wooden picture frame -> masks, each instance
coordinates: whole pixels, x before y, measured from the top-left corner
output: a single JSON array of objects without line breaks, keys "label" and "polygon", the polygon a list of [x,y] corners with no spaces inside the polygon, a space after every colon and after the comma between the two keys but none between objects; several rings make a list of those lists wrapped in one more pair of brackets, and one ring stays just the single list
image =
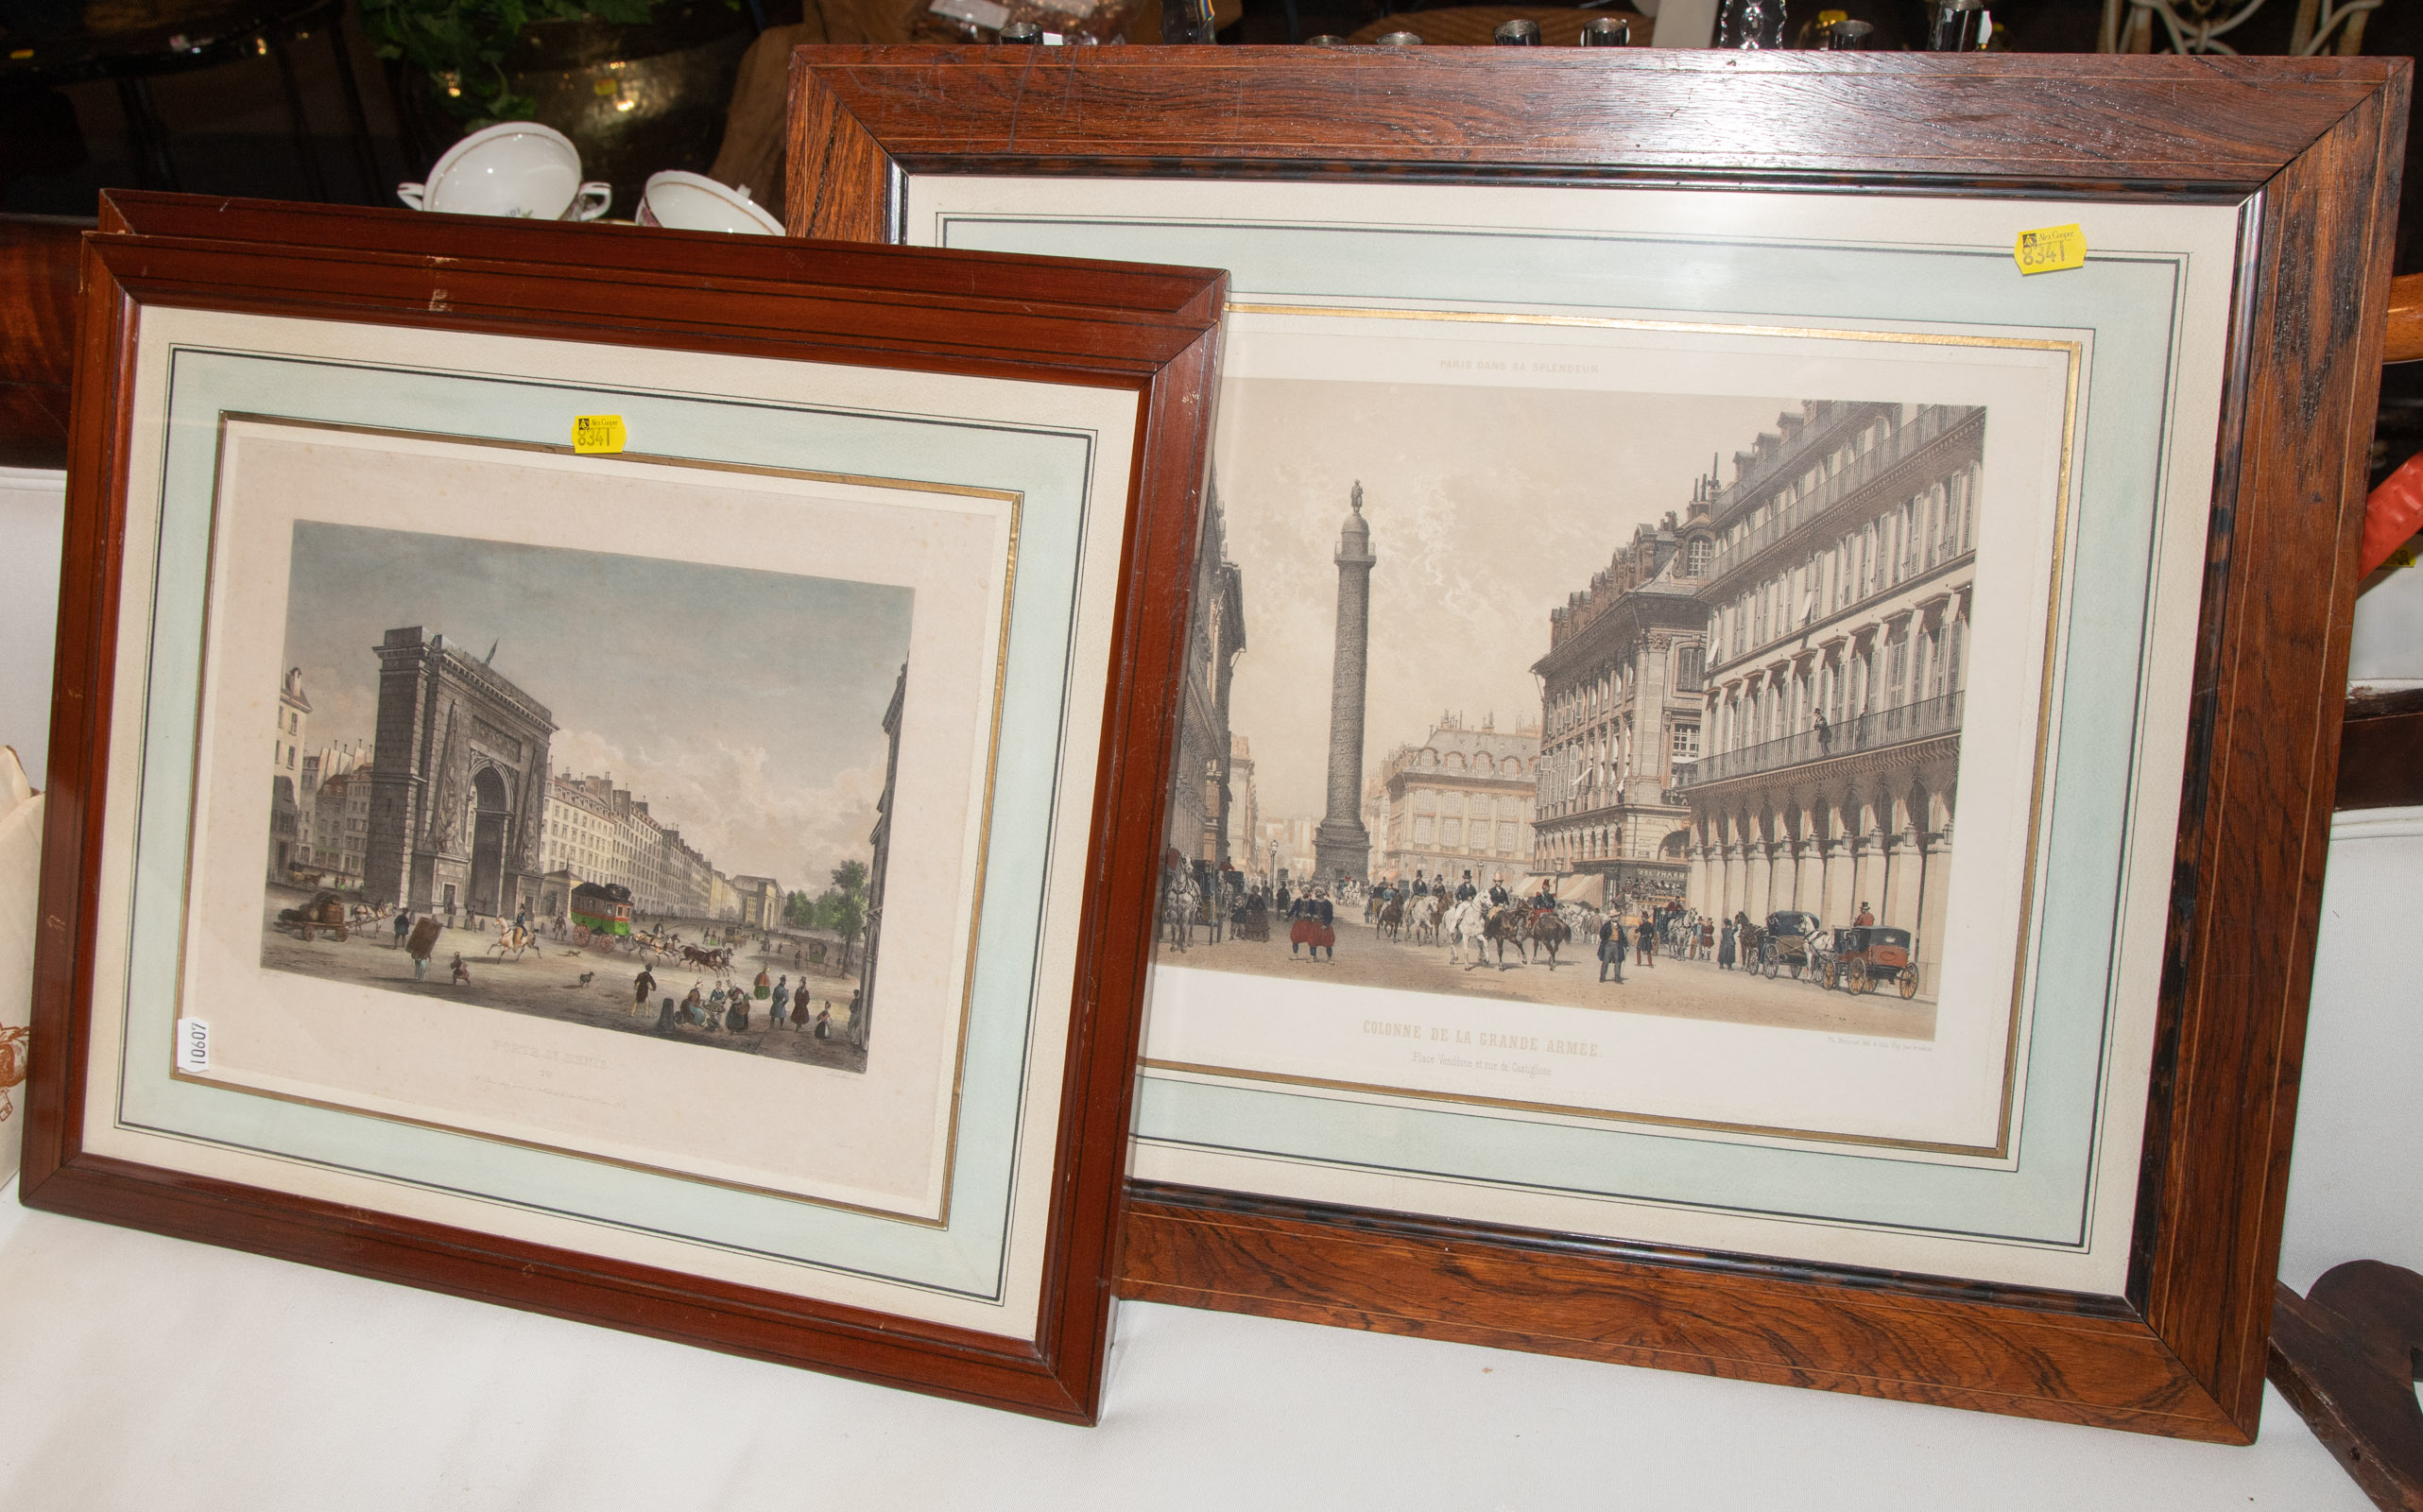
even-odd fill
[{"label": "wooden picture frame", "polygon": [[[83,302],[23,1199],[33,1206],[1082,1424],[1095,1418],[1102,1374],[1158,803],[1224,283],[1215,271],[1047,263],[136,193],[107,197],[83,253]],[[255,604],[290,593],[282,624],[318,624],[305,607],[305,532],[337,541],[343,490],[313,483],[290,533],[275,513],[277,467],[377,492],[383,472],[424,480],[389,493],[381,526],[440,519],[453,484],[479,516],[458,538],[412,537],[504,573],[545,607],[503,610],[512,662],[408,633],[376,665],[379,758],[352,774],[403,785],[405,765],[429,800],[402,833],[441,877],[455,750],[473,755],[473,814],[512,759],[559,744],[497,822],[530,829],[529,855],[570,827],[573,723],[512,679],[551,678],[555,692],[630,709],[637,691],[582,690],[537,615],[578,617],[570,591],[545,589],[558,547],[621,551],[611,570],[697,575],[722,613],[659,613],[647,659],[679,663],[683,620],[820,625],[828,661],[858,656],[836,605],[877,603],[900,633],[857,672],[851,749],[871,745],[880,839],[851,810],[835,854],[874,847],[872,875],[851,884],[896,936],[851,935],[860,976],[803,972],[791,1040],[763,984],[796,898],[769,877],[612,878],[604,858],[543,877],[491,869],[468,923],[532,936],[531,954],[445,933],[462,921],[450,885],[441,916],[410,849],[393,942],[312,927],[321,896],[380,904],[379,838],[352,891],[318,894],[278,911],[309,863],[305,892],[352,863],[316,851],[278,852],[260,937],[238,961],[272,1014],[318,1004],[362,1036],[421,991],[411,1039],[479,1068],[443,1117],[389,1101],[395,1057],[365,1088],[308,1096],[189,1040],[241,1006],[195,965],[158,993],[129,984],[129,954],[169,936],[206,941],[208,836],[184,853],[192,902],[145,916],[140,883],[113,868],[136,850],[129,826],[175,797],[129,779],[128,751],[159,735],[148,700],[192,644],[157,594],[183,583],[211,606],[201,650],[213,675],[242,661]],[[845,1200],[877,1177],[806,1173],[786,1188],[678,1143],[716,1101],[852,1107],[887,1052],[940,1090],[898,1146],[925,1185]],[[478,991],[678,992],[676,934],[735,974],[725,1022],[636,1006],[498,1012]],[[902,889],[947,835],[966,882],[945,882],[966,988],[923,986]],[[405,538],[376,529],[351,579],[328,576],[308,593],[348,601],[392,590],[444,604],[448,585],[395,555]],[[933,572],[856,567],[849,537],[960,531],[971,545]],[[387,751],[394,677],[409,662],[443,703],[444,744]],[[1004,990],[974,928],[1032,902],[1033,972]],[[558,410],[611,404],[628,414],[628,449],[580,457]],[[919,762],[941,762],[967,824],[917,829]],[[401,971],[425,928],[457,962],[455,1005]],[[623,1097],[642,1143],[616,1145],[578,1123],[601,1098]],[[1062,684],[1028,664],[1017,620],[1065,638]],[[204,734],[188,823],[205,831],[224,806]],[[1034,779],[1035,811],[1057,816],[1019,839],[997,801]],[[253,536],[293,552],[285,576],[249,580],[240,566]],[[507,1113],[506,1088],[558,1089],[583,1107]],[[761,703],[800,665],[791,640],[760,660]],[[713,846],[718,808],[693,793],[687,841],[696,859]],[[595,825],[645,820],[644,804],[598,785]],[[1060,753],[1039,767],[1004,765],[1004,730]],[[957,679],[952,594],[977,604]],[[681,520],[696,549],[645,533],[650,516]],[[319,683],[322,722],[364,694]],[[324,953],[314,967],[270,970],[274,949]],[[716,659],[759,660],[749,638],[716,643]],[[965,1156],[966,1141],[994,1139],[1023,1153]],[[799,599],[826,619],[765,617]],[[639,1090],[696,1085],[669,1106]]]},{"label": "wooden picture frame", "polygon": [[[794,55],[788,201],[795,234],[922,240],[910,200],[993,180],[1101,181],[1098,225],[1124,217],[1113,195],[1150,188],[1163,218],[1196,186],[1309,183],[1338,195],[1495,186],[1757,196],[1782,215],[1833,196],[1851,205],[1899,193],[1984,205],[2024,197],[2040,225],[2122,204],[2235,205],[2243,211],[2226,325],[2185,747],[2152,1030],[2124,1280],[2096,1290],[2004,1283],[1192,1185],[1130,1186],[1121,1292],[1143,1298],[2226,1442],[2255,1435],[2332,787],[2410,70],[2405,60],[1239,48],[1052,50],[825,47]],[[1005,188],[984,201],[988,214],[1018,215]],[[1254,282],[1231,264],[1236,299],[1255,298]],[[1082,240],[1035,234],[1022,250]]]}]

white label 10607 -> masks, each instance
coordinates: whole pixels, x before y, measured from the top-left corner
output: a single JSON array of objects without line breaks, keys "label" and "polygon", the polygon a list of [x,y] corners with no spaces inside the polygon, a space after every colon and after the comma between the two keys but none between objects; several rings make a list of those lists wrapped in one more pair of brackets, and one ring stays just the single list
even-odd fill
[{"label": "white label 10607", "polygon": [[178,1070],[189,1073],[207,1073],[210,1068],[210,1029],[206,1022],[193,1019],[179,1019],[176,1022],[176,1065]]}]

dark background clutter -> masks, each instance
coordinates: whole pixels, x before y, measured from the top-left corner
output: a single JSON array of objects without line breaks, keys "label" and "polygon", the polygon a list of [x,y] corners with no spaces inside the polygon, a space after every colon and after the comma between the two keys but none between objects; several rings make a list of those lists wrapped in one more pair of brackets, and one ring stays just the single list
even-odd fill
[{"label": "dark background clutter", "polygon": [[[425,79],[374,55],[359,0],[9,0],[0,6],[0,215],[90,217],[103,187],[173,187],[194,192],[393,206],[395,182],[420,178],[463,125],[432,103]],[[904,36],[916,0],[667,0],[688,11],[709,4],[722,14],[693,18],[730,35],[711,61],[731,78],[748,38],[762,27],[799,27],[803,40],[885,41]],[[1270,44],[1384,28],[1388,13],[1423,9],[1401,0],[1222,0],[1220,43]],[[2003,0],[1993,7],[1997,46],[2042,54],[2096,50],[2101,0]],[[2378,476],[2423,447],[2423,362],[2387,369],[2374,463]],[[1822,0],[1826,7],[1872,24],[1879,48],[1913,46],[1926,30],[1926,0]],[[2423,5],[2385,5],[2366,17],[2364,53],[2413,57],[2423,37]],[[2396,269],[2423,271],[2423,181],[2411,131]],[[2286,53],[2295,0],[2273,0],[2227,39],[2241,53]],[[617,183],[616,215],[629,215],[641,169],[618,164],[593,170]],[[653,163],[708,169],[722,122],[712,119],[685,162]],[[1818,0],[1795,0],[1786,34],[1796,36],[1815,14]],[[1157,35],[1159,5],[1146,2],[1130,31]],[[780,198],[778,183],[755,185],[760,199]]]}]

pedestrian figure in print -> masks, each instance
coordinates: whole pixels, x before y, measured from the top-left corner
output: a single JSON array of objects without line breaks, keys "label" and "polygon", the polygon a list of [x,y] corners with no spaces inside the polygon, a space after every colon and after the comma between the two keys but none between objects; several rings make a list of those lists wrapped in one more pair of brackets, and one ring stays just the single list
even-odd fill
[{"label": "pedestrian figure in print", "polygon": [[1333,909],[1325,897],[1322,889],[1315,887],[1297,898],[1290,910],[1291,926],[1290,930],[1291,956],[1296,955],[1299,948],[1304,949],[1308,959],[1320,960],[1323,946],[1329,946],[1333,959]]},{"label": "pedestrian figure in print", "polygon": [[408,908],[399,907],[394,919],[390,949],[402,948],[412,929],[413,921]]},{"label": "pedestrian figure in print", "polygon": [[778,980],[772,990],[771,999],[770,1026],[781,1027],[786,1022],[787,1005],[791,995],[786,974]]},{"label": "pedestrian figure in print", "polygon": [[831,1039],[831,1020],[830,1005],[819,1009],[814,1023],[814,1035],[817,1040],[826,1040]]},{"label": "pedestrian figure in print", "polygon": [[1732,921],[1727,920],[1722,929],[1717,949],[1716,963],[1720,969],[1730,970],[1735,966],[1737,927]]},{"label": "pedestrian figure in print", "polygon": [[467,965],[459,953],[454,953],[451,968],[453,984],[458,987],[470,985],[471,976]]},{"label": "pedestrian figure in print", "polygon": [[405,947],[414,963],[415,981],[424,981],[428,963],[440,937],[440,925],[434,917],[424,916],[415,921]]},{"label": "pedestrian figure in print", "polygon": [[646,1000],[657,985],[651,973],[644,967],[636,975],[634,981],[634,1001],[631,1012],[635,1017],[644,1007]]},{"label": "pedestrian figure in print", "polygon": [[1634,932],[1637,954],[1636,964],[1644,967],[1655,967],[1655,932],[1650,915],[1645,912]]},{"label": "pedestrian figure in print", "polygon": [[1611,979],[1618,985],[1622,985],[1622,973],[1626,945],[1619,917],[1610,912],[1602,922],[1599,933],[1598,956],[1600,964],[1599,981],[1604,983]]}]

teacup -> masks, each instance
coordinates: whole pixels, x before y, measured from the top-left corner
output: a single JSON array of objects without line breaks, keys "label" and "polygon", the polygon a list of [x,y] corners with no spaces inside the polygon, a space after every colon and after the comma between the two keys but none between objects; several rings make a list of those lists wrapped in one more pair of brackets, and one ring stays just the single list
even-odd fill
[{"label": "teacup", "polygon": [[448,149],[432,169],[425,183],[398,184],[397,197],[410,208],[434,212],[545,219],[593,220],[607,212],[612,197],[610,183],[581,180],[578,152],[563,134],[534,121],[503,122],[466,136]]},{"label": "teacup", "polygon": [[666,169],[648,178],[635,217],[639,224],[662,228],[749,234],[783,234],[782,223],[752,201],[748,187],[734,188],[696,173]]}]

